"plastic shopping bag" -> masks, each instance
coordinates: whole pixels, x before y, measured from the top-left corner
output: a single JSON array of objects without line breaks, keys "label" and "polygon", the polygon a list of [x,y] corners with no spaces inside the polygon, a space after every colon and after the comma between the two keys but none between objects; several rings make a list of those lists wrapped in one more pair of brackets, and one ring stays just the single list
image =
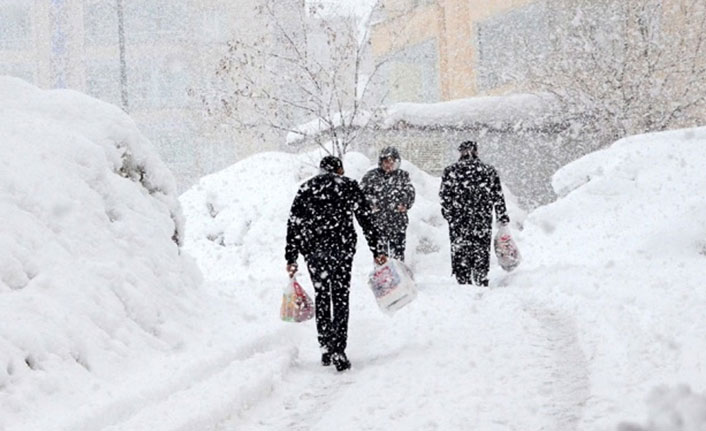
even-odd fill
[{"label": "plastic shopping bag", "polygon": [[386,263],[380,266],[376,266],[369,276],[369,285],[374,294],[380,309],[387,314],[391,315],[395,312],[411,302],[416,298],[417,294],[416,286],[411,271],[403,262],[393,259],[389,259]]},{"label": "plastic shopping bag", "polygon": [[509,228],[505,225],[501,225],[498,229],[494,241],[494,246],[499,265],[506,271],[512,271],[521,263],[521,256],[518,248],[510,233]]},{"label": "plastic shopping bag", "polygon": [[283,321],[294,322],[302,322],[311,319],[314,315],[314,306],[311,299],[304,290],[301,285],[297,282],[295,277],[292,277],[283,294],[280,316]]}]

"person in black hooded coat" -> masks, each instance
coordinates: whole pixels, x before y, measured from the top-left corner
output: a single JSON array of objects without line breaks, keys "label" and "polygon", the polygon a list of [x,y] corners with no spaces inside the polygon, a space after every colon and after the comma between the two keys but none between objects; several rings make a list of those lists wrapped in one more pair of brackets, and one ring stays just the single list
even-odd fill
[{"label": "person in black hooded coat", "polygon": [[370,203],[374,221],[382,236],[381,241],[389,250],[389,257],[404,261],[406,242],[406,232],[408,225],[408,211],[415,202],[415,189],[411,182],[409,173],[399,168],[401,160],[398,150],[393,147],[387,147],[380,152],[378,163],[378,167],[367,172],[361,180],[361,186],[366,197]]},{"label": "person in black hooded coat", "polygon": [[442,215],[448,221],[451,245],[452,271],[459,284],[475,284],[481,286],[488,286],[487,275],[489,271],[493,210],[499,223],[509,223],[509,219],[499,177],[495,168],[480,161],[477,154],[477,143],[470,141],[460,143],[459,149],[461,156],[459,161],[447,167],[443,172],[439,194],[441,199]]},{"label": "person in black hooded coat", "polygon": [[304,183],[299,189],[293,201],[287,225],[285,257],[290,278],[296,273],[298,256],[302,254],[306,261],[315,291],[315,303],[318,338],[322,353],[322,365],[334,364],[339,372],[351,367],[346,355],[348,319],[349,315],[349,297],[352,263],[357,241],[353,220],[354,215],[361,226],[376,262],[382,265],[386,260],[386,255],[380,244],[379,235],[372,221],[369,206],[356,181],[343,176],[344,172],[341,160],[333,156],[326,156],[320,163],[321,173]]}]

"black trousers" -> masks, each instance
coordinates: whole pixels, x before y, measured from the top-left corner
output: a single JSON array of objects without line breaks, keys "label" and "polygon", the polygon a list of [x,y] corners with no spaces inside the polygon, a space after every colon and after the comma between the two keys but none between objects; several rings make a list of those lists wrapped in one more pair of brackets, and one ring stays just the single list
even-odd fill
[{"label": "black trousers", "polygon": [[488,286],[488,275],[490,264],[490,256],[491,240],[492,234],[490,230],[476,231],[462,227],[458,228],[454,227],[450,228],[452,271],[459,284],[475,284],[479,286]]},{"label": "black trousers", "polygon": [[316,324],[319,344],[323,352],[332,353],[343,353],[347,346],[347,336],[349,313],[349,298],[352,264],[354,251],[339,253],[321,252],[310,255],[306,259],[309,272],[315,291]]},{"label": "black trousers", "polygon": [[384,245],[385,249],[388,254],[388,257],[403,261],[404,260],[406,245],[406,225],[404,228],[388,229],[383,229],[381,232],[380,243]]}]

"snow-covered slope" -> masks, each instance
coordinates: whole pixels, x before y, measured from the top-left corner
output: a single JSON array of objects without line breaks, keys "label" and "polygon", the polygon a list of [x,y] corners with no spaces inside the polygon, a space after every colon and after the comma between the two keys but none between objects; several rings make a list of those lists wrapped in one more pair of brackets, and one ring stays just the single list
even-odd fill
[{"label": "snow-covered slope", "polygon": [[[363,243],[357,255],[352,286],[349,354],[354,368],[342,378],[318,366],[313,324],[292,325],[276,321],[277,303],[285,280],[282,253],[287,212],[298,183],[313,174],[320,155],[261,154],[206,179],[181,197],[189,223],[186,247],[195,254],[207,276],[228,281],[241,313],[273,334],[288,334],[279,342],[301,346],[285,373],[247,406],[239,406],[216,429],[286,429],[292,424],[311,430],[401,429],[566,430],[703,430],[706,407],[704,402],[706,346],[706,291],[701,287],[706,276],[706,151],[706,128],[628,138],[563,168],[554,179],[561,199],[530,214],[516,234],[525,262],[514,273],[506,274],[493,265],[490,289],[456,286],[449,276],[447,227],[438,214],[438,180],[407,165],[418,192],[418,202],[410,214],[408,257],[421,289],[418,299],[389,320],[378,311],[364,281],[372,263]],[[372,163],[358,154],[349,154],[345,162],[348,175],[358,179]]]},{"label": "snow-covered slope", "polygon": [[[706,172],[706,129],[692,129],[626,138],[606,149],[589,155],[563,168],[554,176],[554,187],[563,198],[532,213],[528,218],[523,236],[525,262],[522,269],[507,281],[508,286],[531,288],[538,304],[564,315],[572,316],[587,363],[591,395],[584,408],[596,416],[595,421],[605,430],[619,417],[640,418],[644,413],[646,395],[659,385],[685,383],[702,393],[706,387],[706,318],[703,311],[706,307]],[[706,425],[706,408],[703,403],[679,426],[677,416],[669,427],[648,429],[704,429]],[[656,417],[665,413],[656,406],[675,406],[675,395],[689,391],[660,390],[652,399],[650,411]],[[663,393],[672,400],[664,403],[653,401]]]},{"label": "snow-covered slope", "polygon": [[[0,431],[55,430],[203,431],[208,430],[467,430],[540,430],[703,431],[706,427],[706,317],[706,269],[706,128],[628,138],[563,168],[554,178],[561,199],[526,216],[511,204],[516,236],[525,260],[515,272],[506,275],[493,263],[490,289],[455,285],[450,276],[446,224],[441,220],[437,195],[439,180],[403,162],[417,188],[417,201],[410,213],[407,260],[414,269],[420,290],[418,299],[390,318],[379,311],[365,281],[372,259],[363,239],[354,264],[348,353],[354,368],[341,375],[319,366],[314,323],[291,324],[278,321],[279,300],[286,281],[283,253],[286,218],[297,185],[315,173],[321,154],[259,154],[205,178],[180,198],[188,224],[184,231],[171,177],[129,118],[118,109],[70,91],[41,91],[16,80],[1,78],[0,91]],[[374,163],[354,152],[344,161],[348,176],[359,179]],[[178,237],[199,263],[207,283],[199,285],[199,272],[176,245]],[[300,281],[311,290],[304,270]]]},{"label": "snow-covered slope", "polygon": [[88,413],[90,401],[94,409],[109,402],[121,380],[129,380],[130,372],[144,366],[156,355],[183,348],[193,319],[200,274],[192,260],[183,258],[175,241],[183,234],[183,220],[173,177],[129,117],[117,108],[72,91],[43,91],[14,78],[0,77],[0,430],[58,430]]}]

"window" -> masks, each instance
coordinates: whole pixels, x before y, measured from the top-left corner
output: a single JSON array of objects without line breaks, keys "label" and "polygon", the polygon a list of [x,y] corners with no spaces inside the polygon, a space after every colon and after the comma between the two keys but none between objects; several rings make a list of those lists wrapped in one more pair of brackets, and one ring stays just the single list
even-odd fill
[{"label": "window", "polygon": [[129,103],[131,107],[147,109],[172,109],[185,107],[191,102],[186,90],[192,85],[196,75],[189,72],[191,67],[189,63],[180,58],[168,56],[159,57],[155,52],[154,56],[135,59],[129,58],[130,67],[128,69],[128,91]]},{"label": "window", "polygon": [[[149,0],[133,1],[125,1],[125,32],[127,43],[147,42],[157,40],[168,40],[175,37],[186,37],[189,33],[191,11],[185,1],[171,0]],[[196,29],[190,29],[194,31],[201,31]]]},{"label": "window", "polygon": [[118,60],[112,61],[93,62],[86,65],[86,76],[87,92],[94,97],[119,106],[121,102],[119,83],[119,69]]},{"label": "window", "polygon": [[0,6],[0,50],[23,50],[31,47],[32,30],[31,26],[30,9],[31,5],[23,4],[25,2],[3,0]]},{"label": "window", "polygon": [[429,39],[421,43],[407,47],[391,55],[389,62],[384,68],[383,72],[388,82],[390,90],[389,102],[437,102],[440,98],[439,70],[438,61],[438,51],[436,39]]},{"label": "window", "polygon": [[476,39],[478,56],[477,60],[479,88],[491,89],[522,78],[526,62],[534,61],[549,50],[550,46],[548,17],[543,2],[536,2],[489,19],[476,25]]},{"label": "window", "polygon": [[115,1],[107,1],[103,0],[84,6],[84,23],[86,44],[90,46],[117,44],[118,36],[118,19]]}]

